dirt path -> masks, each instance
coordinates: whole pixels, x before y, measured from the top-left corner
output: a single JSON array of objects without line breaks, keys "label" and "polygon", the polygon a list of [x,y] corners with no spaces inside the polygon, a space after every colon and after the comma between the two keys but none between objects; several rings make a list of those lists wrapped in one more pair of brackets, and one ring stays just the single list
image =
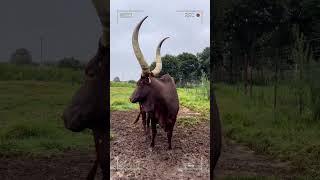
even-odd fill
[{"label": "dirt path", "polygon": [[[149,147],[150,140],[146,142],[143,132],[141,121],[134,125],[132,124],[138,112],[136,111],[129,112],[113,112],[111,125],[115,138],[111,143],[111,176],[116,179],[209,179],[209,126],[208,122],[202,122],[196,126],[187,128],[178,124],[175,128],[172,141],[172,150],[167,150],[167,140],[165,132],[159,127],[155,147],[152,152]],[[34,159],[26,157],[12,158],[0,158],[0,179],[5,180],[18,179],[16,180],[33,179],[85,179],[86,175],[94,160],[94,150],[87,152],[67,152],[62,155],[49,158],[38,158]],[[277,176],[282,178],[288,176],[291,172],[287,169],[288,165],[285,163],[277,162],[256,154],[245,147],[229,141],[224,141],[223,151],[217,167],[217,179],[227,176]],[[182,109],[179,114],[180,117],[193,116],[197,116],[197,114],[191,112],[186,109]]]}]

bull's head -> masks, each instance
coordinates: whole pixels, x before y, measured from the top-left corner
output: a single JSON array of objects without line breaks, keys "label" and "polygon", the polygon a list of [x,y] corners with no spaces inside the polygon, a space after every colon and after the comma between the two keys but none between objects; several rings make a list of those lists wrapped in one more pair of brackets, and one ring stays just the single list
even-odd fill
[{"label": "bull's head", "polygon": [[73,97],[70,105],[64,110],[63,116],[65,127],[71,130],[76,132],[81,131],[86,128],[91,128],[97,125],[96,123],[105,115],[107,99],[107,89],[108,75],[106,71],[107,67],[106,56],[106,49],[103,45],[99,44],[99,48],[96,56],[89,61],[85,69],[85,81],[78,91],[77,91]]},{"label": "bull's head", "polygon": [[160,73],[162,68],[161,56],[160,54],[161,46],[164,41],[170,37],[167,37],[160,41],[156,51],[156,67],[151,72],[149,66],[145,60],[140,48],[138,40],[139,30],[141,26],[144,21],[148,16],[147,16],[141,20],[138,24],[134,30],[132,38],[132,43],[134,52],[137,59],[141,67],[142,71],[141,77],[137,82],[137,86],[130,99],[130,100],[133,104],[138,102],[143,104],[148,97],[152,92],[153,87],[152,79]]}]

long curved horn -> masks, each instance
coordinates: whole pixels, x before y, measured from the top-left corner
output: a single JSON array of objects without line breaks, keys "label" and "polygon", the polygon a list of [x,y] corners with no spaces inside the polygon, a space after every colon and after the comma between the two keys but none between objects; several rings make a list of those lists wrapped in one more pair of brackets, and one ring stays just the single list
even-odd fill
[{"label": "long curved horn", "polygon": [[135,55],[140,65],[142,70],[142,74],[150,73],[150,70],[148,65],[144,58],[144,57],[139,46],[138,38],[139,32],[139,30],[141,26],[144,21],[148,16],[146,16],[139,22],[134,30],[132,38],[132,44]]},{"label": "long curved horn", "polygon": [[156,51],[156,66],[152,72],[153,75],[156,76],[161,72],[162,66],[161,56],[160,52],[162,44],[165,40],[169,38],[170,37],[167,37],[163,39],[159,44]]}]

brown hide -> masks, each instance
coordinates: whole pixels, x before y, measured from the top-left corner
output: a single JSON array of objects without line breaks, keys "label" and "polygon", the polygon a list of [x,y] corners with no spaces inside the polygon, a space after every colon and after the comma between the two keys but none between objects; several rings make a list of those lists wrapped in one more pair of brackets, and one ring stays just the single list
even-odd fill
[{"label": "brown hide", "polygon": [[97,158],[87,177],[88,180],[93,180],[98,166],[99,164],[103,175],[102,179],[107,179],[111,178],[108,174],[109,170],[109,144],[110,140],[109,129],[110,112],[109,99],[109,92],[110,76],[107,70],[110,65],[109,52],[106,47],[109,47],[109,29],[107,26],[109,23],[109,1],[105,0],[91,0],[94,6],[102,26],[102,35],[99,41],[99,47],[96,54],[88,63],[85,69],[85,78],[84,82],[74,95],[70,104],[65,110],[62,117],[66,128],[72,131],[77,132],[84,130],[86,128],[92,129],[94,138]]},{"label": "brown hide", "polygon": [[64,123],[66,128],[72,131],[77,132],[84,130],[86,128],[92,129],[94,137],[97,158],[91,170],[88,175],[87,179],[94,179],[98,165],[99,164],[102,170],[103,179],[108,179],[108,162],[109,158],[108,154],[109,140],[109,131],[107,126],[109,119],[109,73],[107,73],[107,67],[109,67],[109,62],[106,48],[99,43],[99,47],[97,53],[88,63],[85,69],[85,81],[74,95],[70,104],[64,111],[63,116]]},{"label": "brown hide", "polygon": [[106,109],[107,104],[109,100],[107,99],[108,83],[107,77],[109,76],[106,71],[107,64],[106,59],[106,48],[100,45],[97,53],[95,57],[90,60],[86,67],[85,72],[85,80],[79,89],[74,95],[70,104],[65,110],[63,114],[63,118],[64,122],[66,128],[72,131],[77,132],[81,131],[86,128],[102,127],[105,126],[107,120]]},{"label": "brown hide", "polygon": [[[172,134],[173,128],[176,121],[177,116],[179,109],[179,101],[175,83],[173,79],[170,75],[166,74],[159,78],[156,78],[152,76],[146,77],[142,77],[137,83],[137,87],[133,93],[130,99],[132,103],[138,102],[141,106],[142,112],[148,113],[151,117],[151,124],[159,124],[168,133]],[[153,134],[154,133],[156,133],[156,128],[152,125]],[[171,148],[171,139],[169,143],[169,148]],[[155,145],[153,140],[153,142],[151,146]],[[152,139],[154,139],[155,134],[154,134]],[[150,80],[149,82],[148,77]]]}]

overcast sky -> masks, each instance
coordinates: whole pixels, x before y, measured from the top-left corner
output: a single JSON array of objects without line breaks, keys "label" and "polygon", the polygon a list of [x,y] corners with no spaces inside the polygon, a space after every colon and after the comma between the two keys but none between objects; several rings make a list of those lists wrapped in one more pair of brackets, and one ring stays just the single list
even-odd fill
[{"label": "overcast sky", "polygon": [[[196,53],[201,51],[210,44],[210,7],[209,0],[133,0],[111,0],[111,9],[110,13],[111,29],[111,63],[110,78],[113,79],[116,75],[122,80],[137,80],[142,72],[134,54],[131,41],[133,29],[140,20],[145,16],[149,16],[144,22],[140,29],[139,42],[143,53],[149,65],[154,61],[157,45],[162,38],[169,36],[170,38],[166,40],[162,46],[161,55],[169,54],[176,55],[185,52]],[[193,16],[199,13],[201,17],[185,17],[187,11],[192,11],[188,15]],[[129,11],[133,14],[124,14]]]},{"label": "overcast sky", "polygon": [[44,39],[43,51],[45,60],[57,60],[67,56],[73,56],[83,61],[87,61],[96,53],[98,39],[100,35],[101,28],[100,23],[93,6],[90,0],[1,0],[0,3],[0,61],[7,61],[14,50],[18,48],[27,48],[32,54],[34,61],[40,61],[40,36],[42,35]]},{"label": "overcast sky", "polygon": [[[133,30],[136,25],[144,16],[148,15],[149,17],[141,27],[139,40],[141,48],[148,63],[151,64],[155,57],[156,46],[163,37],[170,36],[170,39],[166,40],[162,47],[161,55],[170,54],[176,55],[185,52],[197,53],[209,45],[209,17],[209,0],[115,0],[111,0],[110,23],[111,21],[111,73],[110,78],[112,79],[117,75],[122,80],[138,79],[141,71],[132,49],[131,40]],[[68,57],[73,56],[82,61],[87,61],[96,53],[98,37],[100,37],[101,27],[100,23],[93,6],[90,0],[30,0],[26,1],[16,0],[1,0],[0,5],[0,61],[8,61],[11,53],[18,48],[27,48],[32,54],[34,61],[39,62],[40,58],[40,36],[44,37],[43,49],[44,59],[46,61],[58,60],[64,57]],[[192,16],[199,13],[200,17],[185,17],[186,11],[197,11],[188,13]],[[132,15],[129,17],[123,12],[131,10]]]}]

